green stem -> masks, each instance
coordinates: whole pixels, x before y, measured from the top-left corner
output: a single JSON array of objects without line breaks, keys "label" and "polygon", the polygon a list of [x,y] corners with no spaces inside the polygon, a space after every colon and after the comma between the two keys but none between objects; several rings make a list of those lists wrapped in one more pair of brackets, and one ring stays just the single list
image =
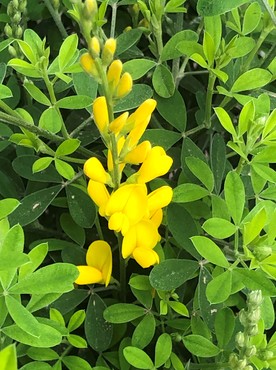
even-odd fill
[{"label": "green stem", "polygon": [[63,24],[61,20],[61,17],[59,13],[56,9],[54,9],[50,1],[51,0],[44,0],[44,2],[55,23],[59,30],[61,34],[63,39],[65,39],[68,35],[66,29],[65,29]]},{"label": "green stem", "polygon": [[64,160],[64,161],[73,163],[84,164],[86,160],[84,159],[75,158],[67,156],[61,156],[60,159]]},{"label": "green stem", "polygon": [[115,34],[116,23],[117,9],[117,4],[118,3],[114,2],[111,7],[112,9],[111,25],[110,32],[110,38],[114,38]]},{"label": "green stem", "polygon": [[208,82],[206,98],[205,111],[205,118],[204,122],[207,129],[208,129],[211,127],[211,123],[212,105],[212,99],[214,91],[214,86],[216,78],[216,76],[210,71]]},{"label": "green stem", "polygon": [[235,233],[234,238],[234,252],[236,258],[239,254],[238,250],[239,248],[239,233],[238,229]]},{"label": "green stem", "polygon": [[[174,58],[172,64],[172,74],[174,78],[175,83],[176,81],[179,73],[180,63],[180,58]],[[179,12],[176,16],[176,32],[178,32],[182,30],[183,28],[183,15],[180,13]]]},{"label": "green stem", "polygon": [[263,29],[257,42],[255,46],[250,53],[247,58],[245,63],[242,67],[242,71],[244,72],[248,70],[249,69],[252,62],[252,61],[260,48],[262,44],[271,31],[272,29],[272,27],[268,27]]},{"label": "green stem", "polygon": [[182,134],[183,138],[187,137],[199,131],[200,131],[206,127],[204,126],[206,125],[202,124],[198,126],[185,132]]},{"label": "green stem", "polygon": [[92,122],[92,118],[94,117],[91,116],[89,117],[85,120],[77,127],[72,131],[71,130],[70,137],[72,138],[76,137],[79,133],[80,132],[91,122]]},{"label": "green stem", "polygon": [[276,17],[274,13],[272,8],[270,6],[267,0],[262,0],[263,3],[271,18],[271,19],[275,26],[276,26]]},{"label": "green stem", "polygon": [[119,249],[119,254],[120,254],[119,258],[120,266],[120,294],[121,302],[125,302],[126,300],[126,263],[122,256],[122,236],[120,233],[116,233],[117,237]]},{"label": "green stem", "polygon": [[99,217],[98,213],[96,214],[95,223],[96,229],[100,239],[103,240],[104,240],[104,236],[102,230],[99,219]]},{"label": "green stem", "polygon": [[158,58],[159,62],[160,60],[163,48],[163,44],[162,31],[162,24],[160,20],[158,31],[157,30],[154,34],[156,42]]}]

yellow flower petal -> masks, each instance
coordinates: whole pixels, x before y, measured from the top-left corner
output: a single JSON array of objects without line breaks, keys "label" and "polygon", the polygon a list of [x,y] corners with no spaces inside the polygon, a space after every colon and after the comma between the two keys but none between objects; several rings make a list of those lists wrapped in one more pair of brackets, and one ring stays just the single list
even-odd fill
[{"label": "yellow flower petal", "polygon": [[148,206],[149,212],[151,212],[164,207],[168,205],[171,201],[172,200],[173,192],[172,188],[169,186],[162,186],[149,194],[148,197]]},{"label": "yellow flower petal", "polygon": [[103,277],[101,272],[95,268],[90,266],[77,266],[78,269],[80,274],[79,275],[77,279],[76,278],[75,283],[79,285],[83,285],[99,283],[103,280]]},{"label": "yellow flower petal", "polygon": [[151,149],[151,143],[148,141],[144,141],[138,145],[124,156],[123,161],[126,163],[135,164],[137,165],[143,162],[146,158],[148,154]]},{"label": "yellow flower petal", "polygon": [[101,183],[91,180],[90,180],[88,184],[88,186],[87,190],[89,195],[94,202],[99,208],[99,213],[101,216],[105,216],[105,208],[108,201],[110,197],[110,195],[105,185]]},{"label": "yellow flower petal", "polygon": [[131,75],[127,72],[125,72],[122,76],[117,87],[116,96],[118,98],[122,98],[129,94],[132,89],[133,83],[133,81]]},{"label": "yellow flower petal", "polygon": [[125,124],[129,114],[128,112],[125,112],[119,116],[110,123],[109,128],[110,131],[116,134],[119,133]]},{"label": "yellow flower petal", "polygon": [[102,96],[95,99],[93,105],[93,114],[95,123],[100,133],[106,133],[109,122],[109,118],[107,105],[106,98]]},{"label": "yellow flower petal", "polygon": [[109,219],[108,224],[109,229],[118,232],[122,231],[121,232],[123,236],[128,230],[130,226],[130,223],[128,218],[124,213],[120,212],[117,212],[113,214],[112,215]]},{"label": "yellow flower petal", "polygon": [[98,38],[96,37],[92,37],[89,43],[89,46],[93,55],[98,56],[99,56],[100,52],[100,43]]},{"label": "yellow flower petal", "polygon": [[166,174],[169,170],[173,162],[172,158],[168,156],[163,148],[159,146],[155,146],[157,147],[152,148],[146,159],[142,164],[138,172],[137,171],[138,179],[138,183],[145,183],[150,181],[153,179]]},{"label": "yellow flower petal", "polygon": [[108,39],[107,39],[104,45],[101,56],[102,61],[103,65],[107,66],[108,65],[110,64],[113,58],[116,48],[116,41],[114,38],[110,38]]},{"label": "yellow flower petal", "polygon": [[[108,149],[107,161],[108,171],[111,173],[113,170],[113,162],[112,153],[110,149]],[[122,135],[117,142],[117,147],[118,155],[120,155],[120,153],[125,142],[125,139]],[[122,172],[125,166],[125,163],[120,163],[119,166],[120,172]]]},{"label": "yellow flower petal", "polygon": [[154,250],[140,247],[141,248],[135,248],[133,252],[132,256],[136,261],[142,268],[147,268],[151,266],[159,263],[159,257],[157,253]]},{"label": "yellow flower petal", "polygon": [[107,72],[107,78],[111,91],[114,91],[117,87],[120,80],[121,75],[123,66],[121,61],[119,60],[114,60],[110,65]]},{"label": "yellow flower petal", "polygon": [[151,212],[150,219],[151,221],[155,226],[157,228],[161,225],[163,217],[163,213],[162,209],[157,209],[159,210],[155,210],[152,214]]},{"label": "yellow flower petal", "polygon": [[98,72],[94,61],[90,54],[89,53],[85,53],[81,55],[80,59],[80,63],[85,72],[86,72],[96,78],[99,78]]},{"label": "yellow flower petal", "polygon": [[110,280],[112,267],[112,254],[110,246],[108,243],[102,240],[97,240],[97,241],[92,242],[87,251],[86,258],[87,265],[95,268],[100,271],[101,271],[102,275],[102,282],[106,284],[107,286]]},{"label": "yellow flower petal", "polygon": [[91,180],[107,184],[111,183],[111,179],[110,175],[106,172],[103,166],[99,160],[95,157],[92,157],[86,161],[84,165],[84,172]]}]

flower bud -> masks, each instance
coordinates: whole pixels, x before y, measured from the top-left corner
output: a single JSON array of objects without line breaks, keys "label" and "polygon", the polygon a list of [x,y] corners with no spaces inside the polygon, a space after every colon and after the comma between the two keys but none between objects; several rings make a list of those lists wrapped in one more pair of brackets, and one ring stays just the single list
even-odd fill
[{"label": "flower bud", "polygon": [[247,360],[245,359],[241,360],[239,360],[237,364],[237,368],[235,369],[240,370],[244,370],[244,369],[247,364]]},{"label": "flower bud", "polygon": [[125,112],[119,116],[111,122],[109,126],[109,130],[115,134],[118,134],[121,130],[125,124],[129,114],[128,112]]},{"label": "flower bud", "polygon": [[245,344],[245,338],[244,333],[240,332],[238,332],[235,338],[236,343],[239,348],[243,348]]},{"label": "flower bud", "polygon": [[97,5],[97,1],[95,0],[85,0],[83,12],[84,17],[88,19],[90,19],[96,14],[98,9]]},{"label": "flower bud", "polygon": [[262,303],[263,299],[261,290],[257,290],[250,292],[248,296],[248,306],[253,304],[257,306],[260,306]]},{"label": "flower bud", "polygon": [[257,351],[255,345],[254,345],[252,346],[251,346],[247,348],[245,353],[246,355],[246,357],[251,358],[249,357],[255,356]]},{"label": "flower bud", "polygon": [[257,335],[259,331],[258,326],[257,324],[253,324],[255,325],[250,325],[248,329],[248,334],[249,336],[253,336]]},{"label": "flower bud", "polygon": [[256,323],[256,325],[259,321],[261,317],[261,312],[260,307],[259,307],[255,309],[252,313],[248,315],[248,319],[250,323]]},{"label": "flower bud", "polygon": [[115,91],[119,83],[121,76],[123,66],[121,61],[119,60],[114,60],[110,65],[107,72],[107,78],[109,85],[109,87],[112,93]]},{"label": "flower bud", "polygon": [[15,48],[11,45],[9,45],[8,50],[10,55],[15,58],[17,57],[17,52]]},{"label": "flower bud", "polygon": [[4,28],[4,33],[5,31],[6,36],[10,38],[13,37],[13,34],[11,26],[7,23]]},{"label": "flower bud", "polygon": [[81,55],[80,59],[80,63],[82,67],[85,71],[96,79],[98,80],[99,79],[99,75],[95,64],[94,60],[89,53],[85,53]]},{"label": "flower bud", "polygon": [[232,369],[236,369],[237,364],[238,362],[238,358],[237,354],[233,353],[231,353],[229,357],[229,364],[231,368]]},{"label": "flower bud", "polygon": [[89,47],[91,51],[93,56],[98,57],[100,53],[100,43],[98,38],[96,37],[92,37],[89,44]]},{"label": "flower bud", "polygon": [[114,38],[110,38],[108,39],[107,39],[104,45],[102,52],[102,61],[103,65],[107,66],[112,62],[116,48],[116,41]]},{"label": "flower bud", "polygon": [[15,12],[12,18],[13,23],[18,24],[20,23],[21,19],[21,13],[17,11],[18,12]]},{"label": "flower bud", "polygon": [[23,31],[21,26],[19,25],[18,25],[15,33],[15,37],[19,39],[23,38],[22,37]]},{"label": "flower bud", "polygon": [[253,370],[253,367],[251,365],[247,365],[244,369],[245,370]]},{"label": "flower bud", "polygon": [[131,91],[133,83],[131,75],[129,73],[125,72],[122,76],[119,82],[116,93],[116,97],[118,98],[122,98],[126,96]]},{"label": "flower bud", "polygon": [[246,311],[243,309],[242,309],[239,314],[239,319],[241,323],[244,327],[248,324],[248,319]]},{"label": "flower bud", "polygon": [[111,179],[110,175],[106,172],[103,166],[99,160],[95,157],[91,157],[85,162],[84,167],[84,171],[85,175],[91,179],[91,180],[105,184],[109,184],[111,183]]},{"label": "flower bud", "polygon": [[106,99],[103,95],[100,97],[96,98],[93,104],[93,110],[94,120],[97,127],[100,132],[100,133],[104,135],[107,131],[108,126],[109,122],[109,117]]}]

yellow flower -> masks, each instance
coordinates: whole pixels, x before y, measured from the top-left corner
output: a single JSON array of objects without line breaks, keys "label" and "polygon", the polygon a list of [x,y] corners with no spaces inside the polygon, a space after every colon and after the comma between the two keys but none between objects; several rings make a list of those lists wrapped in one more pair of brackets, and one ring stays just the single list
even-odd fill
[{"label": "yellow flower", "polygon": [[150,181],[153,179],[166,174],[169,170],[173,162],[172,158],[168,156],[163,148],[159,146],[155,146],[157,147],[152,148],[150,152],[145,160],[142,164],[139,170],[136,174],[138,183],[145,183]]},{"label": "yellow flower", "polygon": [[91,75],[98,80],[99,76],[95,63],[93,59],[89,53],[85,53],[81,55],[80,59],[80,63],[85,72],[86,72]]},{"label": "yellow flower", "polygon": [[165,185],[155,190],[148,195],[148,207],[150,214],[155,212],[157,210],[163,208],[168,205],[171,201],[172,200],[173,192],[172,188],[169,186]]},{"label": "yellow flower", "polygon": [[106,172],[103,166],[99,160],[95,157],[91,157],[85,162],[84,167],[84,174],[92,180],[105,184],[111,184],[112,180],[111,181],[111,177],[108,172]]},{"label": "yellow flower", "polygon": [[108,66],[111,62],[113,58],[116,48],[116,41],[114,38],[110,38],[106,40],[106,41],[103,48],[101,57],[103,65]]},{"label": "yellow flower", "polygon": [[111,194],[110,198],[106,206],[105,211],[106,215],[110,217],[109,220],[109,228],[118,232],[121,231],[124,236],[130,226],[135,224],[141,220],[146,215],[147,211],[147,189],[145,185],[131,184],[125,184]]},{"label": "yellow flower", "polygon": [[104,96],[103,96],[96,98],[93,103],[93,110],[94,120],[97,127],[101,134],[102,134],[106,135],[109,122],[109,117],[106,99]]},{"label": "yellow flower", "polygon": [[110,195],[105,185],[102,183],[91,180],[89,180],[88,186],[87,190],[89,195],[94,202],[99,208],[99,213],[103,218],[105,215],[105,208],[108,201],[110,197]]},{"label": "yellow flower", "polygon": [[116,93],[116,97],[118,98],[122,98],[129,94],[132,88],[133,82],[131,75],[127,72],[125,72],[122,76],[118,84]]},{"label": "yellow flower", "polygon": [[[114,167],[113,165],[113,161],[112,154],[110,149],[108,149],[107,162],[108,170],[110,173],[112,172]],[[117,142],[117,147],[118,155],[119,155],[125,142],[125,138],[122,136]],[[119,166],[120,172],[122,172],[124,168],[125,164],[126,163],[120,163]]]},{"label": "yellow flower", "polygon": [[107,78],[111,91],[114,92],[117,87],[120,80],[122,70],[123,66],[121,61],[119,60],[114,60],[110,65],[107,72]]},{"label": "yellow flower", "polygon": [[99,56],[100,52],[100,43],[98,38],[96,37],[92,37],[89,44],[90,49],[93,54],[91,54],[95,56],[93,57]]},{"label": "yellow flower", "polygon": [[89,247],[87,251],[86,257],[86,261],[87,265],[77,266],[80,274],[74,283],[81,285],[92,284],[96,283],[108,285],[110,281],[111,277],[112,265],[112,254],[110,246],[107,242],[100,240],[93,242]]},{"label": "yellow flower", "polygon": [[131,256],[144,268],[148,267],[157,263],[159,263],[159,258],[157,254],[153,249],[161,238],[156,227],[154,223],[149,220],[142,220],[136,224],[129,228],[129,229],[124,236],[122,246],[122,255],[124,259]]},{"label": "yellow flower", "polygon": [[144,141],[138,145],[132,150],[125,155],[122,160],[126,163],[134,164],[137,165],[143,162],[146,158],[148,154],[151,149],[151,143],[148,141]]},{"label": "yellow flower", "polygon": [[127,120],[129,113],[127,112],[125,112],[119,116],[110,123],[109,128],[110,131],[116,134],[118,134],[124,126]]}]

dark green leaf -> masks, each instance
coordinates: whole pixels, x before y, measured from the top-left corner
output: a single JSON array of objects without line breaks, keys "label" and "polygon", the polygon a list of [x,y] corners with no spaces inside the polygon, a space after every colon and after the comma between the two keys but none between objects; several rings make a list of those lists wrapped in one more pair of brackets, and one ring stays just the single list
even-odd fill
[{"label": "dark green leaf", "polygon": [[172,341],[171,336],[167,333],[163,333],[158,337],[155,348],[155,366],[158,367],[162,366],[169,358],[171,354],[172,350]]},{"label": "dark green leaf", "polygon": [[138,84],[134,85],[132,90],[126,97],[122,99],[116,104],[114,108],[114,112],[116,113],[129,110],[137,107],[142,104],[145,100],[151,98],[153,93],[153,92],[150,86],[143,84]]},{"label": "dark green leaf", "polygon": [[232,310],[228,307],[224,307],[218,311],[215,317],[215,331],[218,342],[218,346],[223,349],[226,347],[230,340],[233,334],[235,326],[235,316]]},{"label": "dark green leaf", "polygon": [[156,62],[148,59],[144,59],[140,58],[142,59],[136,59],[130,60],[124,63],[123,67],[123,71],[126,72],[130,73],[131,76],[133,80],[136,80],[141,78],[142,77],[150,70],[156,65]]},{"label": "dark green leaf", "polygon": [[232,281],[232,272],[228,270],[213,278],[208,284],[206,290],[206,295],[208,299],[211,304],[221,303],[227,300],[231,293]]},{"label": "dark green leaf", "polygon": [[181,42],[189,41],[196,42],[198,41],[198,34],[195,32],[191,30],[184,30],[179,32],[172,36],[164,46],[164,47],[161,54],[161,60],[164,61],[172,59],[179,57],[183,55],[184,54],[175,47]]},{"label": "dark green leaf", "polygon": [[131,342],[133,346],[141,349],[145,348],[151,341],[153,338],[155,332],[156,324],[153,314],[149,313],[140,322],[136,327],[133,333],[132,338],[132,342]]},{"label": "dark green leaf", "polygon": [[203,337],[199,335],[188,335],[183,338],[183,341],[186,348],[193,354],[200,357],[212,357],[218,355],[220,351],[220,349],[210,341],[204,337]]},{"label": "dark green leaf", "polygon": [[170,259],[163,261],[158,265],[154,266],[149,276],[151,285],[157,290],[161,290],[168,291],[175,289],[181,285],[185,282],[193,278],[195,274],[199,267],[199,263],[195,261],[183,259]]},{"label": "dark green leaf", "polygon": [[161,64],[159,64],[155,69],[153,74],[152,81],[154,89],[158,95],[164,98],[168,98],[172,96],[173,95],[175,90],[175,86],[172,74],[168,68]]},{"label": "dark green leaf", "polygon": [[155,145],[162,146],[166,151],[170,148],[183,137],[178,133],[173,131],[162,129],[147,129],[141,139],[142,141],[147,140],[151,141],[152,146],[157,146]]},{"label": "dark green leaf", "polygon": [[239,225],[242,218],[244,208],[245,200],[245,192],[243,183],[240,177],[236,171],[232,171],[227,174],[225,181],[224,190],[226,203],[230,214],[235,224],[235,225]]},{"label": "dark green leaf", "polygon": [[138,348],[130,346],[124,348],[123,352],[126,359],[131,365],[139,369],[152,369],[154,365],[153,365],[152,361],[148,355],[142,350]]},{"label": "dark green leaf", "polygon": [[56,107],[60,108],[69,109],[82,109],[92,105],[93,100],[91,97],[83,95],[78,95],[74,96],[70,96],[62,98],[56,103]]},{"label": "dark green leaf", "polygon": [[240,6],[241,5],[246,3],[250,1],[251,0],[199,0],[197,4],[197,9],[198,13],[202,16],[212,16],[226,13],[227,12]]},{"label": "dark green leaf", "polygon": [[229,267],[229,263],[220,248],[210,239],[204,236],[193,236],[195,237],[191,237],[191,239],[195,247],[200,255],[208,261],[218,266],[224,267],[227,268]]},{"label": "dark green leaf", "polygon": [[127,50],[132,46],[137,43],[142,34],[142,30],[138,28],[134,28],[136,29],[131,29],[130,31],[122,33],[117,37],[117,41],[116,56],[118,56]]},{"label": "dark green leaf", "polygon": [[133,304],[123,303],[118,303],[111,306],[107,307],[105,311],[104,312],[104,319],[109,322],[112,323],[123,323],[131,321],[146,314],[146,312],[145,308]]}]

